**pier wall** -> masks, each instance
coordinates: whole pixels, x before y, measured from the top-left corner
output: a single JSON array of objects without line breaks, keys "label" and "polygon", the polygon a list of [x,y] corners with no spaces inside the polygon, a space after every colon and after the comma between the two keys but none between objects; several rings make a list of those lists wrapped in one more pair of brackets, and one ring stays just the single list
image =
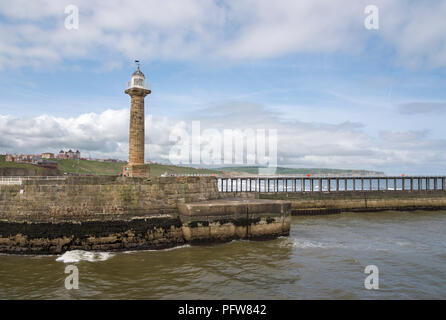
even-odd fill
[{"label": "pier wall", "polygon": [[0,168],[0,177],[17,176],[56,176],[61,174],[61,172],[57,169],[53,169],[45,168],[34,166],[30,166],[28,167],[20,167],[4,168]]},{"label": "pier wall", "polygon": [[370,211],[393,210],[429,210],[446,209],[446,191],[440,190],[421,190],[419,191],[368,191],[364,192],[356,191],[330,192],[293,192],[271,193],[259,193],[258,196],[261,199],[287,200],[292,202],[291,210],[293,215],[306,214],[310,214],[339,213],[343,211]]},{"label": "pier wall", "polygon": [[[68,177],[63,180],[24,180],[18,185],[0,185],[0,252],[9,253],[58,253],[74,249],[97,250],[160,249],[180,245],[185,243],[227,241],[234,239],[260,239],[289,234],[290,224],[290,203],[273,212],[249,212],[247,205],[243,202],[231,203],[223,202],[226,212],[214,215],[197,216],[179,213],[181,205],[198,203],[230,197],[232,195],[218,193],[216,177],[163,177],[146,179],[123,177]],[[230,207],[245,210],[243,214],[231,213]]]},{"label": "pier wall", "polygon": [[177,203],[182,202],[193,202],[220,198],[214,179],[210,177],[162,177],[147,179],[138,178],[106,177],[68,177],[64,180],[24,180],[21,185],[0,185],[0,219],[6,219],[11,222],[55,222],[97,220],[102,220],[143,216],[158,214],[177,214]]}]

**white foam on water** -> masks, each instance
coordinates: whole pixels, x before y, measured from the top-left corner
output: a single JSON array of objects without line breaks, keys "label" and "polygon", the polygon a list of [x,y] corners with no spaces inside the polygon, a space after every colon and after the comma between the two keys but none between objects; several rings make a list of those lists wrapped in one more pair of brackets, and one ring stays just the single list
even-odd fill
[{"label": "white foam on water", "polygon": [[174,250],[179,249],[190,247],[190,245],[188,244],[184,244],[186,245],[177,246],[169,248],[161,249],[156,249],[138,250],[132,250],[124,251],[123,253],[127,254],[131,253],[148,252],[157,252],[170,251]]},{"label": "white foam on water", "polygon": [[284,241],[279,245],[282,247],[292,247],[301,249],[318,248],[326,249],[329,248],[335,248],[342,247],[342,245],[340,244],[331,244],[325,243],[325,244],[320,242],[307,240],[305,239],[284,239]]},{"label": "white foam on water", "polygon": [[109,259],[114,256],[114,254],[107,252],[93,252],[81,250],[75,250],[71,251],[66,252],[62,255],[57,258],[56,261],[66,263],[74,263],[82,261],[96,262],[101,261],[105,261]]}]

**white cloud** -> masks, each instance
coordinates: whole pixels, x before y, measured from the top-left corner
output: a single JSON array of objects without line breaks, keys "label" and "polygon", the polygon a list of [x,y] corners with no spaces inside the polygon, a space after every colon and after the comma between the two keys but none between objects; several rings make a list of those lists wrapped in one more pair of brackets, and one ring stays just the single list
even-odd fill
[{"label": "white cloud", "polygon": [[[283,120],[278,114],[267,111],[259,105],[239,103],[234,103],[202,110],[200,118],[190,118],[181,122],[174,119],[146,117],[146,158],[158,161],[168,162],[170,151],[175,143],[168,140],[173,127],[180,127],[189,132],[193,120],[200,120],[201,132],[208,129],[215,129],[222,134],[224,129],[278,129],[278,160],[280,166],[309,167],[320,167],[383,170],[389,173],[444,173],[444,163],[446,159],[446,139],[430,139],[428,131],[382,131],[377,138],[369,136],[364,132],[361,124],[348,122],[335,124],[302,122],[294,120]],[[126,159],[128,151],[128,109],[107,110],[99,114],[93,113],[83,114],[75,118],[52,117],[47,115],[31,118],[14,118],[10,116],[0,116],[0,153],[13,152],[32,152],[57,151],[63,148],[79,149],[85,155]]]},{"label": "white cloud", "polygon": [[[133,58],[150,59],[233,59],[270,58],[296,53],[338,52],[351,53],[361,52],[369,46],[372,40],[387,44],[396,54],[398,64],[413,66],[446,67],[446,1],[429,1],[429,5],[408,0],[388,1],[378,0],[374,2],[380,9],[380,30],[371,31],[365,30],[363,23],[365,17],[364,10],[369,1],[278,0],[273,2],[248,0],[228,1],[186,0],[182,1],[170,0],[161,1],[111,0],[107,1],[93,0],[75,0],[71,2],[79,7],[80,29],[68,31],[64,28],[65,4],[61,2],[40,0],[30,1],[0,2],[0,15],[5,17],[0,24],[0,67],[31,65],[35,67],[68,59],[79,58],[101,60],[109,66],[116,64],[116,60]],[[108,52],[105,59],[103,52]]]}]

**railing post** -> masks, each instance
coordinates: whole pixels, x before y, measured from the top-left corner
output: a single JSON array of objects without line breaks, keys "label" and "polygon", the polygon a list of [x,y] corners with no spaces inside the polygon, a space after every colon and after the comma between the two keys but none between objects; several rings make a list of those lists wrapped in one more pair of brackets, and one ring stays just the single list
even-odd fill
[{"label": "railing post", "polygon": [[293,178],[292,183],[292,192],[296,192],[296,180],[297,179]]},{"label": "railing post", "polygon": [[369,181],[369,191],[372,191],[372,180],[374,179],[370,178]]},{"label": "railing post", "polygon": [[331,180],[329,177],[327,180],[327,191],[330,192],[331,190]]},{"label": "railing post", "polygon": [[302,178],[300,180],[300,186],[301,192],[304,192],[305,190],[305,180],[306,179]]},{"label": "railing post", "polygon": [[319,192],[322,192],[322,180],[320,177],[318,180],[319,188]]},{"label": "railing post", "polygon": [[403,178],[405,177],[401,178],[402,184],[402,191],[405,191],[405,178]]},{"label": "railing post", "polygon": [[385,188],[387,192],[388,190],[388,178],[385,178]]},{"label": "railing post", "polygon": [[398,190],[397,189],[397,180],[398,179],[394,178],[394,191]]},{"label": "railing post", "polygon": [[442,190],[445,191],[446,191],[446,185],[445,187],[446,182],[446,178],[443,178],[442,181]]},{"label": "railing post", "polygon": [[410,190],[413,191],[414,190],[413,185],[413,181],[414,183],[412,176],[410,179]]}]

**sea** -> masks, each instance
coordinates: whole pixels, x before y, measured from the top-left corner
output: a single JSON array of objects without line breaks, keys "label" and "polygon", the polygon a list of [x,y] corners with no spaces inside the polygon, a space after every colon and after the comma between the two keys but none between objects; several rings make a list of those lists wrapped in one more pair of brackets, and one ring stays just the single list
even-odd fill
[{"label": "sea", "polygon": [[[346,213],[322,216],[293,216],[290,236],[268,241],[250,241],[240,240],[218,245],[182,246],[170,249],[154,251],[97,252],[79,251],[70,251],[60,255],[0,255],[0,299],[239,299],[446,299],[446,211],[385,211],[381,212]],[[78,275],[77,290],[73,285],[74,272]]]}]

